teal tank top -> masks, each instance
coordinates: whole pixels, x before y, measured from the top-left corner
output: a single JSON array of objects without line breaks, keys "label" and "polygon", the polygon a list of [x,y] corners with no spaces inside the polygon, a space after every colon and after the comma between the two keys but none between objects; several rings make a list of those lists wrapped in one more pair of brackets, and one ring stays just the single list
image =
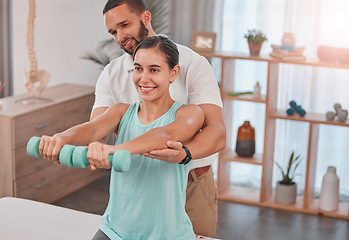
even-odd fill
[{"label": "teal tank top", "polygon": [[[115,240],[185,240],[196,239],[191,222],[185,211],[185,207],[187,179],[190,168],[190,163],[186,165],[169,163],[137,154],[131,156],[131,166],[129,171],[121,173],[111,170],[110,195],[108,206],[103,216],[103,220],[100,228],[110,239]],[[145,125],[140,121],[137,114],[139,107],[139,102],[130,106],[120,122],[118,130],[116,144],[128,141],[137,137],[154,128],[164,126],[174,121],[177,110],[183,105],[176,101],[167,112],[152,123]]]}]

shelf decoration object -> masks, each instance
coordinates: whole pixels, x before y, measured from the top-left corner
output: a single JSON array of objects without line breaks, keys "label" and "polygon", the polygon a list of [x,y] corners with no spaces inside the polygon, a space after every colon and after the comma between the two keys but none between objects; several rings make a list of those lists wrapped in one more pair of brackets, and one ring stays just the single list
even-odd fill
[{"label": "shelf decoration object", "polygon": [[295,40],[295,35],[292,33],[284,33],[283,37],[282,38],[282,45],[290,47],[295,47],[296,39]]},{"label": "shelf decoration object", "polygon": [[244,36],[247,40],[250,52],[250,54],[255,56],[259,56],[259,55],[263,42],[267,41],[267,38],[265,34],[255,29],[250,29]]},{"label": "shelf decoration object", "polygon": [[338,117],[338,121],[341,122],[345,122],[347,120],[348,116],[348,110],[344,109],[342,109],[342,107],[339,103],[335,103],[334,106],[335,112],[331,111],[328,111],[326,114],[326,119],[330,121],[332,121],[336,118],[334,117]]},{"label": "shelf decoration object", "polygon": [[318,58],[322,61],[328,62],[337,63],[349,64],[349,48],[338,48],[333,46],[329,46],[321,45],[320,47],[319,45],[317,52]]},{"label": "shelf decoration object", "polygon": [[254,85],[253,97],[256,98],[261,98],[261,87],[258,81],[257,82],[255,86]]},{"label": "shelf decoration object", "polygon": [[49,81],[50,75],[48,71],[42,70],[38,70],[37,64],[37,60],[34,48],[34,22],[36,15],[35,11],[36,9],[36,5],[35,0],[29,0],[29,12],[27,22],[27,29],[26,42],[28,50],[28,54],[30,63],[30,71],[25,70],[25,86],[27,93],[30,97],[16,101],[26,104],[30,104],[45,101],[51,101],[53,100],[39,97],[45,88]]},{"label": "shelf decoration object", "polygon": [[251,126],[249,121],[245,121],[244,124],[239,127],[237,136],[236,147],[236,152],[239,156],[246,157],[252,157],[255,153],[255,131],[253,127]]},{"label": "shelf decoration object", "polygon": [[280,204],[283,204],[288,205],[293,204],[296,202],[297,190],[297,184],[293,181],[295,174],[295,172],[299,165],[301,161],[300,155],[299,155],[295,157],[294,152],[292,152],[291,156],[288,162],[287,169],[284,170],[280,164],[276,162],[274,162],[275,164],[280,170],[282,174],[282,180],[277,182],[276,189],[276,194],[275,201]]},{"label": "shelf decoration object", "polygon": [[229,91],[228,96],[233,96],[248,95],[253,94],[253,92],[251,91],[243,91],[241,92],[230,92]]},{"label": "shelf decoration object", "polygon": [[273,44],[271,45],[272,49],[272,51],[270,54],[270,56],[278,59],[286,61],[290,60],[297,61],[303,61],[307,58],[303,55],[304,47],[296,47],[296,42],[295,37],[293,33],[284,33],[283,37],[282,38],[282,44],[280,45]]},{"label": "shelf decoration object", "polygon": [[192,36],[191,45],[191,49],[198,52],[214,52],[215,48],[216,37],[216,33],[212,32],[193,32]]},{"label": "shelf decoration object", "polygon": [[320,203],[319,208],[324,211],[334,211],[338,210],[339,204],[339,179],[336,173],[336,168],[332,166],[329,166],[326,173],[323,178],[320,196]]},{"label": "shelf decoration object", "polygon": [[286,112],[287,112],[287,115],[292,116],[295,112],[299,114],[302,117],[304,117],[306,113],[306,111],[300,106],[302,105],[297,105],[297,103],[293,100],[288,104],[290,104],[290,108],[288,108]]}]

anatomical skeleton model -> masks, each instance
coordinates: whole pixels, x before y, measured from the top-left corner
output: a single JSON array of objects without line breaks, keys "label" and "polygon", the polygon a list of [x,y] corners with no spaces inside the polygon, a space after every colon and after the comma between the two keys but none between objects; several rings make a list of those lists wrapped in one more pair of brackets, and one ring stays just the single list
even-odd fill
[{"label": "anatomical skeleton model", "polygon": [[29,96],[31,97],[26,100],[34,100],[34,101],[25,101],[27,102],[21,101],[24,103],[34,102],[37,100],[50,100],[39,97],[46,86],[49,80],[50,76],[49,72],[42,70],[38,71],[37,66],[37,60],[36,55],[34,49],[34,29],[35,9],[36,9],[35,0],[29,0],[29,11],[27,23],[27,43],[28,53],[30,64],[30,68],[29,72],[25,69],[25,87]]}]

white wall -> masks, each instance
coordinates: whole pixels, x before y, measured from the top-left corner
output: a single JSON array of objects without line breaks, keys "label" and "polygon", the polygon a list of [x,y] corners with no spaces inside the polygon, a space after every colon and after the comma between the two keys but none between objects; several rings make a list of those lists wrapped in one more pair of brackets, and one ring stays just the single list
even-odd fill
[{"label": "white wall", "polygon": [[[35,51],[37,56],[39,70],[45,70],[51,73],[50,81],[48,86],[52,86],[64,83],[72,83],[88,85],[95,85],[98,77],[102,70],[100,66],[90,61],[81,59],[81,57],[87,51],[94,50],[102,40],[110,38],[106,30],[102,13],[106,0],[36,0],[36,16],[34,34]],[[28,53],[26,45],[26,39],[28,8],[28,0],[12,0],[12,20],[13,24],[12,33],[13,74],[14,94],[26,93],[24,85],[25,80],[24,75],[24,69],[29,70],[29,64]]]}]

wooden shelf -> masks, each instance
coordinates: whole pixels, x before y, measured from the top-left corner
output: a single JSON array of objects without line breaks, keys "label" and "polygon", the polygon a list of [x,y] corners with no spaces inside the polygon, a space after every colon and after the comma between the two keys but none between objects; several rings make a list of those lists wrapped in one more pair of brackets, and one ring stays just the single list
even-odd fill
[{"label": "wooden shelf", "polygon": [[[338,211],[332,212],[326,212],[318,210],[318,203],[314,199],[317,156],[320,131],[320,125],[323,124],[337,126],[349,127],[349,121],[342,123],[337,120],[328,122],[324,113],[307,112],[305,116],[301,118],[297,113],[292,116],[288,116],[285,109],[277,109],[278,103],[280,75],[280,69],[286,64],[314,67],[324,67],[342,69],[349,69],[349,64],[338,64],[318,61],[317,59],[308,59],[304,61],[284,61],[264,55],[258,56],[251,56],[247,53],[221,52],[217,51],[212,53],[199,53],[206,58],[221,58],[221,69],[220,90],[224,104],[223,114],[225,121],[230,123],[233,121],[234,107],[234,101],[240,101],[265,104],[265,116],[261,116],[261,121],[264,121],[264,143],[263,152],[256,154],[251,158],[246,158],[238,156],[234,150],[228,148],[219,153],[218,172],[217,182],[219,199],[254,205],[317,215],[318,214],[331,217],[343,218],[349,220],[349,203],[341,203]],[[303,196],[298,196],[295,204],[291,205],[283,205],[275,203],[275,196],[273,188],[273,169],[274,165],[269,160],[274,158],[275,142],[277,134],[277,119],[305,122],[309,124],[309,133],[306,160],[306,164],[305,187]],[[248,61],[257,61],[264,62],[267,68],[267,75],[266,94],[260,99],[253,98],[252,94],[236,96],[228,96],[228,92],[235,92],[236,81],[241,81],[241,79],[234,79],[237,65],[235,60]],[[231,177],[231,162],[237,162],[261,166],[262,172],[261,185],[259,189],[253,189],[231,185],[230,181]],[[227,146],[232,146],[233,138],[233,124],[226,125],[227,139]]]},{"label": "wooden shelf", "polygon": [[261,96],[261,98],[256,98],[252,96],[252,94],[236,96],[229,96],[228,94],[223,96],[223,100],[228,100],[245,101],[259,103],[266,103],[266,96],[264,95]]},{"label": "wooden shelf", "polygon": [[260,191],[259,189],[255,189],[231,185],[230,186],[227,190],[222,193],[218,193],[218,198],[221,200],[231,201],[248,204],[259,205],[260,195]]},{"label": "wooden shelf", "polygon": [[319,208],[319,199],[315,199],[311,205],[310,204],[309,208],[315,210],[321,215],[330,217],[339,218],[348,219],[349,215],[349,203],[347,202],[341,202],[340,201],[338,210],[334,211],[324,211],[320,209]]},{"label": "wooden shelf", "polygon": [[227,52],[217,51],[216,51],[212,53],[199,52],[199,54],[205,57],[210,58],[214,57],[218,58],[227,59],[248,60],[261,61],[275,63],[281,63],[290,64],[301,65],[310,66],[321,67],[338,68],[349,69],[349,64],[345,64],[328,62],[320,61],[317,59],[307,59],[304,61],[297,61],[291,60],[285,61],[275,58],[268,56],[270,55],[252,56],[248,53]]},{"label": "wooden shelf", "polygon": [[236,154],[235,150],[233,150],[227,149],[229,150],[225,150],[220,153],[220,159],[221,161],[234,162],[239,162],[243,163],[259,165],[263,165],[263,155],[259,153],[254,154],[254,156],[252,157],[242,157]]},{"label": "wooden shelf", "polygon": [[343,122],[339,122],[338,120],[330,121],[327,120],[325,114],[323,114],[307,112],[305,116],[303,117],[302,117],[297,114],[290,116],[287,115],[286,110],[280,110],[278,111],[273,113],[268,116],[271,118],[282,119],[296,121],[300,121],[312,123],[323,124],[331,125],[344,126],[349,127],[349,121]]},{"label": "wooden shelf", "polygon": [[286,205],[275,202],[275,194],[273,193],[268,200],[263,203],[262,205],[266,207],[269,207],[282,210],[293,211],[297,212],[313,214],[317,214],[318,212],[319,211],[309,208],[305,208],[304,205],[304,197],[302,196],[297,196],[295,204]]}]

